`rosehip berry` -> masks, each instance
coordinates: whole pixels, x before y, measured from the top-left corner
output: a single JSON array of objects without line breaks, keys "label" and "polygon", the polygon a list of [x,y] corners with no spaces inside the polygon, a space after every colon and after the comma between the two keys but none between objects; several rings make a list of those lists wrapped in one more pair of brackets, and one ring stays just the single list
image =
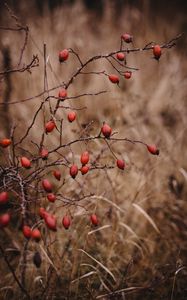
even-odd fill
[{"label": "rosehip berry", "polygon": [[56,217],[52,215],[47,214],[46,216],[45,214],[44,220],[48,228],[54,231],[55,231],[58,229],[56,228],[57,224]]},{"label": "rosehip berry", "polygon": [[33,239],[37,242],[39,242],[41,238],[41,234],[39,230],[40,229],[35,228],[34,230],[33,228],[31,235]]},{"label": "rosehip berry", "polygon": [[52,192],[52,187],[53,189],[52,185],[48,179],[43,179],[42,181],[42,185],[45,191],[49,193]]},{"label": "rosehip berry", "polygon": [[68,116],[68,121],[71,122],[73,122],[76,118],[76,113],[72,111],[73,112],[69,112],[67,118]]},{"label": "rosehip berry", "polygon": [[84,175],[87,173],[88,173],[89,169],[89,167],[85,165],[83,166],[82,166],[80,170],[83,176]]},{"label": "rosehip berry", "polygon": [[8,201],[8,193],[6,192],[1,192],[0,195],[0,204],[6,204]]},{"label": "rosehip berry", "polygon": [[49,193],[47,196],[47,198],[49,201],[50,202],[54,203],[56,199],[56,197],[53,193]]},{"label": "rosehip berry", "polygon": [[4,228],[5,227],[9,224],[10,220],[10,214],[8,213],[6,213],[0,216],[0,228]]},{"label": "rosehip berry", "polygon": [[109,138],[112,132],[112,130],[110,126],[108,124],[104,123],[101,129],[101,131],[106,138]]},{"label": "rosehip berry", "polygon": [[115,84],[118,84],[119,82],[119,77],[118,76],[114,74],[110,74],[108,77],[111,82]]},{"label": "rosehip berry", "polygon": [[1,140],[0,141],[0,146],[4,148],[8,147],[11,143],[11,140],[6,138],[5,138]]},{"label": "rosehip berry", "polygon": [[59,61],[62,62],[66,61],[68,59],[69,55],[69,51],[66,49],[65,49],[59,52]]},{"label": "rosehip berry", "polygon": [[159,155],[159,149],[155,146],[157,145],[151,144],[153,145],[147,145],[147,148],[150,153],[154,155]]},{"label": "rosehip berry", "polygon": [[125,79],[130,79],[132,75],[132,72],[130,71],[125,71],[124,75]]},{"label": "rosehip berry", "polygon": [[44,218],[46,214],[47,216],[48,212],[46,212],[46,210],[42,207],[40,207],[39,210],[39,214],[41,218]]},{"label": "rosehip berry", "polygon": [[86,151],[82,153],[80,160],[82,164],[82,165],[86,165],[89,161],[89,155],[88,151]]},{"label": "rosehip berry", "polygon": [[127,43],[131,43],[133,40],[133,36],[127,33],[126,33],[122,35],[121,38],[123,40]]},{"label": "rosehip berry", "polygon": [[116,163],[118,168],[122,170],[124,170],[125,166],[125,164],[124,160],[118,159],[117,159]]},{"label": "rosehip berry", "polygon": [[24,157],[21,157],[21,163],[22,167],[29,169],[31,166],[31,162],[28,158]]},{"label": "rosehip berry", "polygon": [[155,59],[158,60],[159,60],[159,59],[161,56],[162,52],[161,51],[161,47],[159,45],[155,45],[153,48],[153,54]]},{"label": "rosehip berry", "polygon": [[22,229],[23,233],[23,235],[26,237],[24,238],[30,239],[32,235],[32,231],[30,227],[26,225],[24,225]]},{"label": "rosehip berry", "polygon": [[45,125],[45,132],[48,133],[52,132],[56,126],[55,122],[52,120],[48,121]]},{"label": "rosehip berry", "polygon": [[78,169],[77,165],[73,164],[70,168],[70,174],[73,179],[75,179],[75,177],[76,177],[78,173]]},{"label": "rosehip berry", "polygon": [[67,90],[63,88],[59,91],[58,96],[61,100],[64,100],[67,96]]},{"label": "rosehip berry", "polygon": [[96,226],[97,226],[99,222],[97,217],[96,214],[92,214],[90,217],[91,223]]},{"label": "rosehip berry", "polygon": [[116,58],[120,61],[124,61],[125,57],[125,54],[122,52],[120,52],[116,54]]},{"label": "rosehip berry", "polygon": [[61,178],[61,172],[58,170],[54,170],[53,173],[54,176],[59,182]]},{"label": "rosehip berry", "polygon": [[67,230],[69,227],[71,223],[71,221],[69,217],[70,216],[64,216],[62,220],[62,223],[65,229]]},{"label": "rosehip berry", "polygon": [[47,149],[43,148],[40,153],[40,155],[44,161],[45,160],[48,158],[49,153]]}]

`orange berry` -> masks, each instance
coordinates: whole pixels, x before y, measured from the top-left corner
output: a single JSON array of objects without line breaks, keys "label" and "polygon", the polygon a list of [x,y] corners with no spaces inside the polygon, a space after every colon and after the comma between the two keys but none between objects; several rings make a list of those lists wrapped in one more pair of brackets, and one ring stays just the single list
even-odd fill
[{"label": "orange berry", "polygon": [[26,225],[24,225],[22,229],[23,233],[23,235],[26,237],[24,238],[30,239],[32,235],[32,231],[30,227]]},{"label": "orange berry", "polygon": [[33,228],[31,235],[33,239],[37,242],[39,242],[41,238],[41,234],[39,230],[40,229],[35,228],[34,230]]},{"label": "orange berry", "polygon": [[63,88],[59,91],[58,96],[61,100],[64,100],[67,96],[67,90]]},{"label": "orange berry", "polygon": [[42,181],[42,185],[45,191],[49,193],[52,192],[52,187],[53,189],[51,182],[47,179],[43,179]]},{"label": "orange berry", "polygon": [[0,146],[4,148],[8,147],[11,143],[11,140],[6,138],[5,138],[1,140],[0,141]]},{"label": "orange berry", "polygon": [[159,149],[155,146],[157,145],[151,144],[153,145],[147,145],[147,148],[150,153],[154,155],[159,155]]},{"label": "orange berry", "polygon": [[161,51],[161,47],[159,45],[155,45],[153,48],[153,54],[155,59],[158,60],[159,60],[159,59],[161,56],[162,52]]},{"label": "orange berry", "polygon": [[82,166],[80,170],[83,176],[84,175],[87,173],[88,173],[89,169],[89,167],[85,165],[83,166]]},{"label": "orange berry", "polygon": [[70,168],[70,174],[73,179],[77,176],[78,172],[78,168],[77,165],[73,164]]},{"label": "orange berry", "polygon": [[109,138],[112,132],[112,130],[110,126],[108,124],[104,123],[101,129],[101,131],[106,138]]},{"label": "orange berry", "polygon": [[54,203],[56,199],[56,197],[53,193],[49,193],[47,196],[47,198],[49,201],[50,202]]},{"label": "orange berry", "polygon": [[66,61],[68,59],[69,55],[69,51],[66,49],[65,49],[59,52],[59,61],[62,62]]},{"label": "orange berry", "polygon": [[72,112],[69,112],[67,118],[68,116],[68,121],[71,122],[73,122],[76,118],[76,114],[73,110]]},{"label": "orange berry", "polygon": [[130,79],[132,75],[132,72],[130,71],[125,71],[124,75],[125,79]]},{"label": "orange berry", "polygon": [[54,170],[53,173],[54,176],[59,182],[61,178],[61,172],[58,170]]},{"label": "orange berry", "polygon": [[8,213],[6,213],[0,216],[0,228],[4,228],[5,227],[9,224],[10,220],[10,214]]},{"label": "orange berry", "polygon": [[110,74],[108,77],[111,82],[115,84],[118,84],[119,82],[119,77],[118,76],[114,74]]},{"label": "orange berry", "polygon": [[48,121],[45,125],[45,132],[48,133],[53,131],[56,126],[55,122],[52,120]]},{"label": "orange berry", "polygon": [[122,170],[124,170],[125,166],[125,164],[124,160],[118,159],[117,159],[116,163],[118,168]]},{"label": "orange berry", "polygon": [[127,33],[126,33],[122,35],[121,38],[123,40],[127,43],[131,43],[133,40],[133,36]]},{"label": "orange berry", "polygon": [[91,223],[96,226],[97,226],[99,222],[97,217],[96,214],[92,214],[90,217]]},{"label": "orange berry", "polygon": [[21,157],[21,163],[22,167],[29,169],[31,166],[31,161],[26,157]]},{"label": "orange berry", "polygon": [[41,218],[44,218],[45,214],[47,214],[46,210],[42,207],[40,207],[39,210],[39,214]]},{"label": "orange berry", "polygon": [[45,160],[48,158],[49,153],[47,149],[43,148],[42,150],[41,148],[40,155],[44,161]]},{"label": "orange berry", "polygon": [[54,231],[58,230],[57,229],[56,227],[57,225],[57,221],[55,216],[48,214],[44,216],[44,220],[48,228]]}]

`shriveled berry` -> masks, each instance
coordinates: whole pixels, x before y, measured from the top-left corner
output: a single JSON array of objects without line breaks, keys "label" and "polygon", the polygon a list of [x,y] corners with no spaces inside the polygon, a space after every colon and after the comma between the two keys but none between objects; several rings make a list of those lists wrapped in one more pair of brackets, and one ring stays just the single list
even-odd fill
[{"label": "shriveled berry", "polygon": [[115,84],[118,84],[119,82],[119,77],[118,76],[114,74],[110,74],[108,77],[111,82]]},{"label": "shriveled berry", "polygon": [[80,170],[83,176],[84,175],[87,173],[88,173],[89,169],[89,166],[85,165],[83,166],[82,166]]},{"label": "shriveled berry", "polygon": [[5,191],[4,191],[0,193],[0,204],[6,204],[8,201],[8,193]]},{"label": "shriveled berry", "polygon": [[159,45],[155,45],[153,48],[153,54],[155,59],[158,60],[160,59],[158,58],[160,58],[162,53],[161,48]]},{"label": "shriveled berry", "polygon": [[33,260],[34,265],[38,268],[40,268],[42,261],[40,253],[38,251],[34,253]]},{"label": "shriveled berry", "polygon": [[121,38],[121,39],[127,43],[131,43],[133,40],[133,36],[127,33],[126,33],[122,35]]},{"label": "shriveled berry", "polygon": [[53,173],[54,176],[59,182],[61,178],[61,172],[58,170],[54,170]]},{"label": "shriveled berry", "polygon": [[65,49],[59,52],[59,61],[62,62],[66,61],[68,59],[69,55],[69,51],[66,49]]},{"label": "shriveled berry", "polygon": [[40,233],[39,229],[36,228],[32,230],[32,234],[31,235],[33,239],[37,242],[39,242],[41,239],[41,231]]},{"label": "shriveled berry", "polygon": [[6,138],[5,138],[1,140],[0,141],[0,146],[4,148],[8,147],[11,143],[11,140]]},{"label": "shriveled berry", "polygon": [[52,132],[56,126],[55,122],[52,120],[48,121],[45,125],[45,132],[48,133]]},{"label": "shriveled berry", "polygon": [[40,155],[43,160],[46,160],[48,157],[49,153],[47,149],[43,148],[42,148],[40,152]]},{"label": "shriveled berry", "polygon": [[71,122],[73,122],[76,118],[76,114],[73,110],[72,112],[69,112],[67,118],[68,116],[68,121]]},{"label": "shriveled berry", "polygon": [[68,216],[64,216],[62,220],[62,223],[65,229],[67,230],[69,227],[71,223],[70,217]]},{"label": "shriveled berry", "polygon": [[8,213],[6,213],[0,216],[0,228],[4,228],[5,227],[9,224],[10,220],[10,214]]},{"label": "shriveled berry", "polygon": [[73,164],[70,168],[70,174],[73,179],[77,176],[78,172],[78,168],[76,164]]},{"label": "shriveled berry", "polygon": [[82,153],[81,156],[80,160],[82,164],[82,165],[86,165],[89,161],[89,155],[88,151],[86,151]]},{"label": "shriveled berry", "polygon": [[125,54],[122,52],[120,52],[116,54],[116,58],[120,61],[124,61],[125,57]]},{"label": "shriveled berry", "polygon": [[50,202],[54,203],[56,199],[56,197],[53,193],[49,193],[47,196],[47,198],[49,201]]},{"label": "shriveled berry", "polygon": [[112,130],[110,126],[108,124],[104,123],[101,129],[102,134],[107,138],[109,138],[112,132]]},{"label": "shriveled berry", "polygon": [[25,169],[29,169],[31,166],[31,161],[26,157],[21,157],[21,163],[22,167],[27,168]]},{"label": "shriveled berry", "polygon": [[96,226],[97,226],[99,222],[96,214],[92,214],[90,217],[91,223]]},{"label": "shriveled berry", "polygon": [[22,229],[23,233],[23,235],[26,237],[24,238],[30,239],[32,235],[32,231],[30,227],[26,225],[24,225]]},{"label": "shriveled berry", "polygon": [[130,79],[132,75],[132,72],[130,71],[125,71],[124,76],[125,79]]},{"label": "shriveled berry", "polygon": [[159,149],[155,146],[157,145],[153,144],[151,145],[147,145],[147,148],[150,153],[154,155],[159,155]]},{"label": "shriveled berry", "polygon": [[116,163],[118,168],[122,170],[124,170],[125,166],[125,164],[124,160],[118,159],[117,159]]},{"label": "shriveled berry", "polygon": [[52,187],[53,189],[51,182],[47,179],[43,179],[42,181],[42,185],[45,191],[49,193],[52,192]]},{"label": "shriveled berry", "polygon": [[58,96],[61,100],[64,100],[67,96],[67,90],[63,88],[59,91]]}]

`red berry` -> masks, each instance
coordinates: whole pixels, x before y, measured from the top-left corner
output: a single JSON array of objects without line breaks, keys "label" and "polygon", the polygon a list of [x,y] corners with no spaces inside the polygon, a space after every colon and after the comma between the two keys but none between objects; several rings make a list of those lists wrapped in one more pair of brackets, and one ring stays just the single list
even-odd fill
[{"label": "red berry", "polygon": [[32,235],[32,231],[30,227],[26,225],[24,225],[22,229],[23,233],[23,235],[26,237],[24,238],[30,239]]},{"label": "red berry", "polygon": [[114,74],[110,74],[108,77],[111,82],[115,84],[118,84],[119,82],[119,77],[118,76]]},{"label": "red berry", "polygon": [[0,204],[6,204],[8,201],[8,193],[6,192],[1,192],[0,195]]},{"label": "red berry", "polygon": [[4,148],[8,147],[11,143],[11,140],[6,138],[5,138],[1,140],[0,141],[0,146]]},{"label": "red berry", "polygon": [[130,71],[125,71],[124,76],[126,79],[130,79],[132,75],[132,72]]},{"label": "red berry", "polygon": [[161,47],[159,45],[155,45],[153,48],[153,52],[155,60],[156,58],[158,61],[162,53],[161,51]]},{"label": "red berry", "polygon": [[86,151],[82,153],[80,160],[82,164],[82,165],[86,165],[89,161],[89,155],[88,151]]},{"label": "red berry", "polygon": [[43,179],[42,181],[42,185],[45,191],[49,193],[52,192],[52,185],[48,179]]},{"label": "red berry", "polygon": [[73,110],[72,112],[69,112],[67,118],[68,116],[68,121],[71,122],[73,122],[76,118],[76,114]]},{"label": "red berry", "polygon": [[6,213],[0,216],[0,228],[4,228],[5,227],[9,224],[10,220],[10,214],[8,213]]},{"label": "red berry", "polygon": [[124,170],[125,166],[125,164],[124,160],[117,159],[116,163],[118,168],[122,170]]},{"label": "red berry", "polygon": [[47,197],[49,201],[50,202],[54,203],[56,199],[56,197],[53,193],[49,193],[47,196]]},{"label": "red berry", "polygon": [[151,144],[153,145],[147,145],[147,148],[150,153],[154,155],[159,155],[159,149],[155,146],[157,145]]},{"label": "red berry", "polygon": [[45,214],[47,214],[46,210],[42,207],[40,207],[39,210],[39,214],[41,218],[44,218]]},{"label": "red berry", "polygon": [[123,61],[125,58],[125,54],[122,52],[120,52],[116,54],[116,58],[120,61]]},{"label": "red berry", "polygon": [[127,43],[131,43],[133,40],[133,36],[127,33],[126,33],[122,35],[121,38],[123,40]]},{"label": "red berry", "polygon": [[89,169],[89,167],[85,165],[83,166],[82,166],[80,170],[83,176],[84,175],[87,173],[88,173]]},{"label": "red berry", "polygon": [[70,216],[64,216],[62,220],[62,223],[65,229],[68,229],[71,223],[71,221],[69,217]]},{"label": "red berry", "polygon": [[59,91],[58,96],[61,100],[64,100],[67,96],[67,90],[63,88]]},{"label": "red berry", "polygon": [[72,178],[75,178],[76,177],[78,173],[78,169],[77,165],[73,164],[70,168],[70,174]]},{"label": "red berry", "polygon": [[112,132],[112,130],[110,126],[108,124],[104,123],[101,129],[101,131],[106,138],[109,138]]},{"label": "red berry", "polygon": [[61,172],[58,170],[54,170],[53,173],[54,176],[59,182],[61,178]]},{"label": "red berry", "polygon": [[31,161],[26,157],[21,157],[21,163],[22,167],[29,169],[31,166]]},{"label": "red berry", "polygon": [[48,228],[54,231],[55,231],[58,229],[56,228],[57,224],[56,217],[52,215],[48,214],[47,213],[44,217],[45,222]]},{"label": "red berry", "polygon": [[90,217],[91,223],[96,226],[97,226],[99,222],[97,217],[96,214],[92,214]]},{"label": "red berry", "polygon": [[53,131],[56,126],[55,122],[52,120],[48,121],[45,125],[45,132],[48,133]]},{"label": "red berry", "polygon": [[59,52],[59,61],[62,62],[66,61],[68,59],[69,55],[69,51],[66,49],[65,49]]},{"label": "red berry", "polygon": [[34,230],[33,228],[31,235],[33,239],[37,242],[39,242],[41,238],[41,234],[39,230],[40,229],[35,228]]},{"label": "red berry", "polygon": [[47,149],[43,148],[40,152],[40,155],[44,161],[45,160],[48,158],[49,153]]}]

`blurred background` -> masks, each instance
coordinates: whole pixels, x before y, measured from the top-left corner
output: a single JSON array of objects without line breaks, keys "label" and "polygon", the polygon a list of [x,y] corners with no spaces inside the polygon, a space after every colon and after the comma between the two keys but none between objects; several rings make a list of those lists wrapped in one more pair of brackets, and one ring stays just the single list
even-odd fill
[{"label": "blurred background", "polygon": [[[97,299],[98,296],[134,286],[140,286],[148,289],[127,295],[121,293],[103,297],[100,299],[162,299],[181,300],[187,298],[186,280],[187,248],[187,154],[186,150],[187,142],[187,64],[186,59],[187,1],[166,1],[78,0],[20,1],[7,1],[8,5],[22,24],[29,27],[28,39],[22,62],[28,64],[36,54],[39,58],[39,67],[33,68],[31,73],[12,73],[2,77],[0,83],[0,115],[1,121],[0,136],[9,136],[13,125],[17,124],[16,139],[20,136],[24,128],[30,124],[31,117],[38,108],[43,97],[34,98],[25,102],[10,104],[34,96],[43,91],[44,83],[43,44],[47,47],[47,69],[48,87],[52,88],[67,80],[78,66],[76,59],[71,55],[67,63],[60,65],[58,59],[58,52],[65,48],[72,48],[78,53],[83,61],[94,55],[107,53],[119,49],[121,34],[128,32],[134,36],[133,47],[142,47],[152,41],[161,45],[181,33],[185,33],[174,48],[164,51],[159,62],[153,59],[151,52],[131,53],[127,56],[128,65],[138,68],[129,81],[120,80],[120,88],[110,83],[107,77],[94,75],[80,76],[68,90],[68,94],[73,96],[83,92],[87,93],[108,90],[107,94],[76,100],[70,100],[68,104],[77,108],[86,106],[88,110],[80,112],[77,123],[67,126],[63,140],[73,140],[84,125],[93,121],[91,133],[96,133],[103,121],[108,122],[114,130],[119,132],[119,136],[142,140],[148,144],[156,143],[161,151],[159,157],[151,156],[142,146],[120,143],[114,147],[116,155],[125,159],[128,168],[123,174],[120,170],[91,174],[77,182],[73,182],[64,187],[64,192],[73,197],[80,192],[80,185],[89,186],[88,191],[96,193],[96,199],[86,204],[89,211],[96,210],[101,220],[101,226],[105,226],[103,230],[93,233],[81,209],[73,210],[74,226],[68,233],[57,233],[57,243],[50,248],[54,266],[59,266],[60,277],[39,247],[32,244],[28,257],[27,287],[36,299],[41,296],[41,287],[39,277],[46,283],[49,271],[53,274],[49,286],[49,294],[45,293],[42,299],[75,299]],[[21,49],[24,42],[24,32],[18,31],[0,30],[0,71],[17,67]],[[10,295],[16,297],[20,295],[13,279],[4,265],[4,273],[0,273],[2,299],[10,299]],[[13,247],[11,243],[22,249],[22,236],[10,228],[0,234],[6,241],[7,247]],[[3,1],[0,1],[0,27],[15,27],[15,18],[11,17]],[[103,61],[96,61],[88,70],[114,72],[110,65]],[[76,249],[83,248],[115,275],[116,281],[95,262]],[[42,252],[43,263],[39,271],[32,263],[32,251]],[[39,142],[43,114],[37,119],[31,138]],[[75,162],[85,147],[79,144],[73,149]],[[9,257],[16,270],[19,271],[19,255]],[[57,134],[46,141],[46,146],[51,147],[57,143]],[[93,156],[99,154],[98,145],[91,145],[90,150]],[[24,147],[33,153],[36,149],[28,140]],[[102,161],[113,160],[111,153],[106,152]],[[58,118],[66,118],[67,110],[58,112]],[[60,298],[60,285],[68,288]],[[58,251],[64,252],[63,259],[59,260]],[[9,281],[12,288],[4,290]],[[58,88],[50,94],[58,95]],[[46,110],[45,118],[51,117]],[[143,214],[138,208],[143,208]]]}]

